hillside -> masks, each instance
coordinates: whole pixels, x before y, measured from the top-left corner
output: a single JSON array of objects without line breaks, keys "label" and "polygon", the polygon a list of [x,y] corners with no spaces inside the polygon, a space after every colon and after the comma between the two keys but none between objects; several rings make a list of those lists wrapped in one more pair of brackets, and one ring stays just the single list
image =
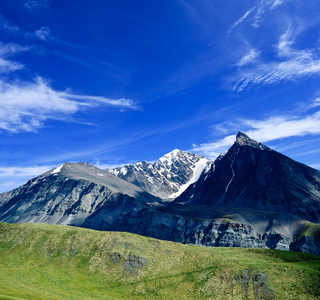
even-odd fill
[{"label": "hillside", "polygon": [[37,224],[14,224],[0,223],[0,299],[149,299],[320,299],[320,258],[307,254],[265,249],[215,248],[202,247],[158,240],[127,233],[115,232],[102,232],[81,228],[59,225]]},{"label": "hillside", "polygon": [[[183,151],[175,150],[161,158],[153,164],[140,164],[129,166],[116,170],[119,174],[113,175],[111,171],[103,171],[87,163],[65,163],[29,181],[24,185],[7,193],[0,194],[0,221],[10,223],[41,223],[77,226],[96,230],[129,232],[153,238],[195,245],[223,247],[266,248],[273,249],[299,251],[320,256],[320,171],[297,162],[277,152],[239,132],[233,145],[228,152],[209,163],[203,158]],[[169,193],[174,199],[155,197],[158,188]],[[166,182],[177,187],[169,191]],[[148,181],[154,189],[147,188]],[[126,177],[119,178],[120,173]]]}]

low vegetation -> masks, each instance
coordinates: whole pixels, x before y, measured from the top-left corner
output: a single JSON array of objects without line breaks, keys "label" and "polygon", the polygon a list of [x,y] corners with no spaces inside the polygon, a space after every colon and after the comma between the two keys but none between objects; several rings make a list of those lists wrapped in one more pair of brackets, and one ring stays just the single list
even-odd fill
[{"label": "low vegetation", "polygon": [[310,222],[307,222],[298,235],[298,237],[306,236],[315,239],[313,240],[318,240],[320,237],[320,226],[319,224],[315,224]]},{"label": "low vegetation", "polygon": [[309,299],[320,299],[320,257],[296,252],[288,252],[265,249],[209,248],[163,241],[127,233],[113,232],[102,232],[80,228],[57,225],[37,224],[12,224],[0,223],[0,299],[129,299]]}]

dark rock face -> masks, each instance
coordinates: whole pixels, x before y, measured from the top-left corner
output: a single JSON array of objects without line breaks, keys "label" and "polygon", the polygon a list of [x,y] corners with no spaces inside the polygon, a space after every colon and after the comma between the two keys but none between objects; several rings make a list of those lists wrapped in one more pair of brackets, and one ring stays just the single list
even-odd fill
[{"label": "dark rock face", "polygon": [[302,236],[302,237],[295,239],[290,245],[290,250],[293,251],[297,251],[312,254],[316,255],[320,255],[320,239],[316,239],[308,237],[309,236]]},{"label": "dark rock face", "polygon": [[165,155],[154,163],[140,162],[122,167],[109,170],[109,172],[118,177],[132,183],[157,197],[168,199],[173,199],[182,193],[189,185],[197,180],[209,161],[208,159],[195,154],[178,150],[173,150],[173,151]]},{"label": "dark rock face", "polygon": [[[320,255],[320,225],[314,224],[320,221],[320,172],[297,162],[251,139],[243,133],[239,133],[236,142],[225,155],[220,156],[213,164],[200,157],[176,150],[162,158],[154,164],[140,163],[135,166],[127,166],[123,169],[112,170],[117,176],[112,175],[109,171],[103,171],[86,163],[74,164],[64,164],[33,179],[23,186],[8,193],[0,194],[0,221],[15,223],[34,222],[80,226],[100,230],[125,231],[155,238],[205,246],[244,247],[265,248],[300,251]],[[141,268],[147,263],[136,257],[129,257],[127,261],[115,254],[109,259],[113,263],[123,262],[126,276],[138,276]],[[128,181],[137,182],[143,189],[119,178],[123,175]],[[147,192],[148,188],[154,194],[163,194],[164,201]],[[168,201],[168,195],[178,195],[183,193],[173,201]],[[251,279],[259,285],[261,280],[255,274]],[[199,179],[188,187],[189,183],[199,177]],[[257,294],[266,292],[257,288]]]},{"label": "dark rock face", "polygon": [[313,222],[320,222],[320,172],[295,161],[263,145],[252,140],[242,133],[239,133],[236,141],[226,155],[217,159],[211,169],[206,173],[201,175],[198,181],[189,187],[186,192],[176,199],[174,202],[211,207],[237,207],[268,211],[280,211],[287,212]]}]

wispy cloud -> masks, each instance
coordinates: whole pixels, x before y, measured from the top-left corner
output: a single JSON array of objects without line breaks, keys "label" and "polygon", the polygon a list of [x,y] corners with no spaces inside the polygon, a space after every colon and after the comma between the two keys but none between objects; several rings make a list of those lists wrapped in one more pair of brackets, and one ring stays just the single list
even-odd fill
[{"label": "wispy cloud", "polygon": [[282,4],[283,4],[284,0],[260,0],[241,17],[231,26],[228,32],[230,34],[234,28],[235,28],[245,21],[251,22],[251,25],[256,28],[260,26],[261,22],[263,21],[263,17],[266,12],[274,9],[278,6]]},{"label": "wispy cloud", "polygon": [[[2,77],[0,81],[0,130],[8,131],[12,133],[25,132],[34,132],[43,127],[46,120],[66,120],[72,115],[80,111],[99,106],[109,106],[117,108],[121,110],[126,109],[139,109],[138,105],[132,100],[123,98],[115,99],[100,96],[76,94],[69,91],[58,91],[53,89],[46,80],[39,76],[34,82],[26,82],[19,80],[11,82]],[[0,43],[0,72],[3,74],[20,70],[25,66],[17,62],[13,61],[6,58],[23,51],[28,51],[30,48],[11,43],[7,44]]]},{"label": "wispy cloud", "polygon": [[26,51],[30,50],[30,47],[26,46],[22,46],[14,43],[6,43],[8,44],[2,43],[0,41],[0,56],[3,58],[17,53]]},{"label": "wispy cloud", "polygon": [[[320,111],[316,111],[308,115],[295,115],[291,114],[285,115],[277,115],[262,120],[250,119],[240,119],[236,120],[239,130],[246,132],[250,137],[260,142],[267,142],[285,138],[312,135],[320,135]],[[212,159],[216,158],[219,154],[227,150],[232,145],[235,140],[235,135],[233,134],[225,137],[214,142],[197,145],[193,145],[191,152],[193,151]],[[234,125],[230,126],[234,131]]]},{"label": "wispy cloud", "polygon": [[1,29],[8,32],[15,33],[19,32],[20,30],[17,26],[13,25],[10,24],[3,15],[0,15],[0,29]]},{"label": "wispy cloud", "polygon": [[218,157],[221,153],[225,152],[233,143],[235,140],[236,135],[230,135],[228,136],[227,136],[222,139],[220,139],[215,142],[206,143],[198,144],[200,145],[193,144],[191,149],[189,150],[191,151],[199,154],[210,159],[214,159]]},{"label": "wispy cloud", "polygon": [[41,27],[41,28],[35,31],[35,34],[40,40],[47,41],[50,36],[50,29],[48,27],[44,26]]},{"label": "wispy cloud", "polygon": [[320,52],[318,48],[310,49],[297,49],[293,48],[294,42],[290,28],[284,34],[280,36],[278,43],[275,46],[277,58],[276,56],[273,61],[266,61],[260,60],[250,68],[246,68],[245,70],[240,70],[237,76],[237,82],[232,89],[236,91],[241,91],[246,88],[252,86],[274,84],[283,81],[288,81],[310,76],[320,74],[320,60],[319,56]]},{"label": "wispy cloud", "polygon": [[27,51],[30,49],[27,47],[23,47],[13,43],[5,44],[4,44],[0,42],[0,72],[2,73],[6,73],[13,72],[17,70],[21,70],[24,66],[23,64],[13,61],[7,58],[14,54],[25,51]]},{"label": "wispy cloud", "polygon": [[54,168],[56,166],[48,165],[44,165],[40,166],[29,166],[25,167],[21,166],[0,167],[0,193],[9,191],[25,183],[32,178],[36,177],[49,170]]},{"label": "wispy cloud", "polygon": [[30,83],[20,82],[16,82],[13,84],[2,82],[0,80],[0,129],[14,133],[23,132],[33,132],[44,126],[44,122],[49,119],[64,120],[69,116],[81,110],[87,109],[88,107],[111,106],[123,109],[138,109],[137,105],[132,100],[126,99],[111,99],[103,97],[75,94],[67,92],[62,92],[52,89],[46,81],[39,76],[35,82]]},{"label": "wispy cloud", "polygon": [[255,49],[250,49],[247,54],[246,54],[240,59],[238,63],[237,62],[238,67],[241,67],[248,64],[256,62],[258,57],[260,56],[260,51],[258,51]]},{"label": "wispy cloud", "polygon": [[7,73],[12,72],[17,70],[21,70],[23,67],[23,65],[19,63],[13,61],[7,60],[0,58],[0,72],[3,73]]},{"label": "wispy cloud", "polygon": [[50,6],[51,2],[51,0],[21,0],[24,6],[28,9],[32,11],[32,10],[42,8],[48,8]]},{"label": "wispy cloud", "polygon": [[250,9],[240,18],[232,25],[228,32],[230,34],[235,27],[236,27],[246,20],[250,14],[254,13],[253,12],[256,8],[256,6],[254,6],[254,7]]}]

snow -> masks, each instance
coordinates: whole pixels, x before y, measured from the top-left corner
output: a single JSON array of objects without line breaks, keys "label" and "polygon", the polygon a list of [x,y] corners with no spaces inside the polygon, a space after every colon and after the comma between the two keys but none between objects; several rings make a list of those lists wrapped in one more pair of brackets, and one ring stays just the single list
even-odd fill
[{"label": "snow", "polygon": [[127,168],[123,167],[120,169],[120,172],[124,175],[128,174],[127,173]]},{"label": "snow", "polygon": [[51,174],[56,174],[60,172],[64,164],[63,164],[59,166],[53,170]]},{"label": "snow", "polygon": [[205,158],[203,158],[196,162],[194,167],[193,170],[193,175],[191,179],[186,183],[182,185],[181,186],[177,192],[170,195],[168,198],[175,198],[181,195],[190,185],[191,184],[195,183],[199,178],[203,171],[207,165],[207,163],[209,160]]},{"label": "snow", "polygon": [[178,156],[181,151],[177,149],[174,149],[174,150],[168,153],[159,159],[158,161],[162,163],[166,163],[166,164],[171,166],[172,165],[172,161],[177,159]]},{"label": "snow", "polygon": [[226,190],[225,188],[225,192],[226,194],[231,183],[235,176],[234,169],[233,171],[232,163],[230,166],[232,171],[232,175],[233,173],[232,177],[227,185]]}]

